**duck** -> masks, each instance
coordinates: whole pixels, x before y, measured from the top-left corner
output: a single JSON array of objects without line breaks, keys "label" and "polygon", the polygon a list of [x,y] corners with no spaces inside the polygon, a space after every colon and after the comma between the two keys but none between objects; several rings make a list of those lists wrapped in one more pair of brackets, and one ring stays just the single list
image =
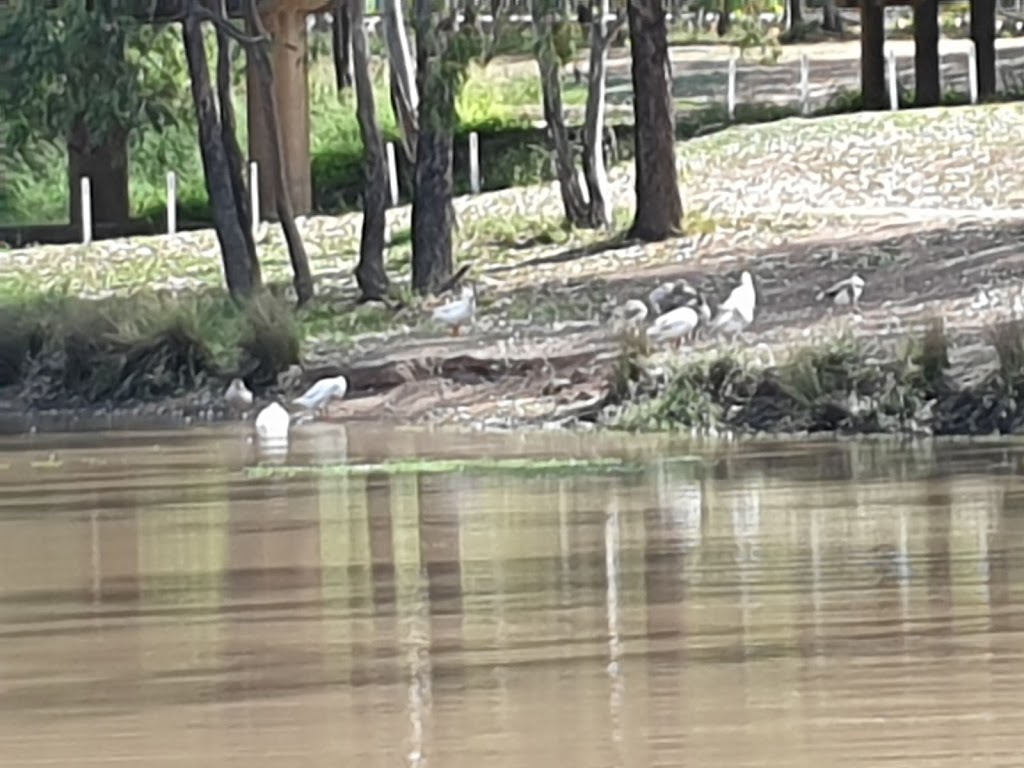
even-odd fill
[{"label": "duck", "polygon": [[635,327],[647,319],[650,313],[648,305],[643,301],[636,299],[629,299],[621,305],[615,308],[612,313],[612,319],[618,324],[627,328]]},{"label": "duck", "polygon": [[853,310],[859,311],[858,303],[866,284],[858,274],[854,273],[849,277],[839,281],[816,294],[816,301],[822,301],[829,297],[837,307],[851,305]]},{"label": "duck", "polygon": [[348,382],[344,375],[320,379],[307,389],[300,397],[293,399],[292,403],[308,410],[319,412],[333,399],[343,399],[348,389]]},{"label": "duck", "polygon": [[233,378],[230,383],[224,394],[224,398],[225,402],[230,409],[235,411],[242,412],[254,403],[254,395],[247,387],[241,378]]},{"label": "duck", "polygon": [[273,402],[259,412],[255,420],[255,427],[258,437],[264,440],[278,441],[287,439],[291,421],[291,417],[287,410],[277,402]]},{"label": "duck", "polygon": [[719,306],[718,311],[710,325],[711,329],[718,332],[729,334],[734,337],[741,332],[753,322],[756,305],[756,293],[751,273],[745,269],[741,274],[740,284],[733,289],[727,299]]},{"label": "duck", "polygon": [[683,337],[691,340],[702,319],[697,309],[687,306],[680,306],[657,317],[654,322],[648,329],[647,334],[649,339],[654,342],[671,341],[676,349],[680,347]]},{"label": "duck", "polygon": [[446,303],[434,309],[432,315],[434,320],[451,327],[453,336],[459,336],[461,326],[471,322],[475,314],[476,294],[474,287],[466,285],[461,289],[460,298]]},{"label": "duck", "polygon": [[696,307],[705,302],[702,292],[684,279],[666,282],[658,286],[649,293],[647,298],[648,304],[655,315],[661,315],[681,306],[687,306]]}]

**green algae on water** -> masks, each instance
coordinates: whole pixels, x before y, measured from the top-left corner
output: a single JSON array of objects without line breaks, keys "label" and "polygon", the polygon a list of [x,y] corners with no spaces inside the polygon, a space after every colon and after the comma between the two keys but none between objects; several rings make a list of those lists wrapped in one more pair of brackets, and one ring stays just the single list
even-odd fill
[{"label": "green algae on water", "polygon": [[350,464],[345,463],[303,466],[257,466],[244,468],[246,476],[252,478],[265,478],[307,476],[359,476],[371,474],[403,475],[416,474],[499,473],[505,474],[603,473],[639,471],[640,466],[617,458],[564,459],[491,458],[487,459],[449,459],[395,460],[376,463]]}]

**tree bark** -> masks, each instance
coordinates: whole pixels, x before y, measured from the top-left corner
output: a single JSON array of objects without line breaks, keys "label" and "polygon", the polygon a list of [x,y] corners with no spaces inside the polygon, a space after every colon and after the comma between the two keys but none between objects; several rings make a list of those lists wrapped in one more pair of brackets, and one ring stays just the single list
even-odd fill
[{"label": "tree bark", "polygon": [[412,281],[414,290],[423,293],[431,292],[451,276],[453,268],[453,176],[452,171],[453,139],[451,122],[455,113],[455,87],[445,79],[442,60],[445,50],[440,35],[453,33],[438,30],[432,12],[433,0],[416,0],[417,89],[419,93],[418,132],[412,210]]},{"label": "tree bark", "polygon": [[574,227],[588,227],[589,216],[587,201],[584,197],[577,173],[573,150],[565,123],[561,89],[560,64],[555,50],[551,20],[552,15],[541,0],[534,0],[531,7],[533,29],[537,39],[536,56],[541,79],[543,111],[553,149],[557,176],[567,222]]},{"label": "tree bark", "polygon": [[101,144],[95,147],[83,119],[78,119],[70,131],[67,144],[68,156],[68,174],[70,189],[70,221],[73,227],[82,229],[80,179],[87,176],[90,180],[93,220],[95,224],[105,224],[126,225],[130,218],[130,204],[128,178],[128,159],[127,136],[123,131],[112,131]]},{"label": "tree bark", "polygon": [[199,131],[199,140],[207,190],[211,205],[215,229],[220,247],[228,290],[235,300],[246,299],[260,285],[259,276],[251,271],[255,256],[248,251],[251,238],[247,238],[236,208],[229,167],[210,80],[209,69],[200,22],[195,11],[195,0],[191,0],[183,22],[183,37]]},{"label": "tree bark", "polygon": [[825,0],[823,7],[823,21],[822,28],[827,31],[842,34],[844,30],[842,17],[835,3],[835,0]]},{"label": "tree bark", "polygon": [[[250,210],[244,174],[245,162],[237,136],[237,127],[231,89],[231,42],[227,34],[218,27],[216,36],[218,49],[217,57],[217,92],[221,133],[232,189],[234,205],[246,242],[254,284],[262,283],[260,263],[252,231],[253,214]],[[217,3],[219,14],[224,24],[230,24],[223,0]]]},{"label": "tree bark", "polygon": [[977,81],[979,101],[988,100],[996,94],[996,64],[995,41],[996,0],[970,0],[970,34],[976,48]]},{"label": "tree bark", "polygon": [[884,9],[878,0],[861,0],[861,76],[863,107],[867,110],[879,110],[888,108],[888,100],[886,84],[884,16]]},{"label": "tree bark", "polygon": [[799,24],[802,24],[804,20],[803,13],[803,5],[802,0],[789,0],[788,4],[789,16],[789,26],[792,28]]},{"label": "tree bark", "polygon": [[716,31],[719,37],[725,36],[731,29],[731,0],[721,0],[721,6]]},{"label": "tree bark", "polygon": [[602,0],[599,12],[592,20],[590,26],[590,51],[587,100],[585,112],[583,158],[583,168],[588,194],[588,225],[595,227],[611,228],[613,221],[613,199],[604,159],[604,131],[606,107],[606,75],[608,50],[611,44],[614,28],[610,33],[606,19],[610,11],[608,0]]},{"label": "tree bark", "polygon": [[293,283],[296,291],[297,303],[300,307],[312,299],[314,294],[313,283],[307,256],[302,239],[295,223],[293,206],[285,175],[285,163],[281,141],[281,132],[273,69],[268,50],[269,38],[260,20],[256,6],[256,0],[248,0],[246,7],[247,26],[251,34],[267,39],[252,46],[252,59],[256,67],[261,94],[264,119],[270,144],[271,174],[275,190],[276,208],[279,220],[284,232],[294,276]]},{"label": "tree bark", "polygon": [[364,0],[355,0],[351,5],[352,44],[354,79],[357,101],[357,114],[364,151],[365,181],[363,192],[363,217],[359,260],[355,274],[363,299],[381,299],[385,297],[389,286],[384,264],[386,213],[389,201],[389,193],[384,145],[376,116],[374,94],[370,71],[370,58],[363,20]]},{"label": "tree bark", "polygon": [[383,0],[381,7],[381,16],[389,66],[392,92],[392,99],[396,120],[402,132],[403,150],[410,165],[415,163],[417,141],[419,96],[415,71],[402,9],[402,0]]},{"label": "tree bark", "polygon": [[332,10],[332,50],[336,81],[336,88],[339,93],[353,84],[352,70],[353,66],[353,54],[352,19],[355,14],[355,8],[350,15],[348,0],[335,0]]},{"label": "tree bark", "polygon": [[915,49],[915,105],[920,107],[937,106],[941,101],[940,61],[938,49],[940,36],[938,16],[938,0],[918,0],[913,7],[913,18]]},{"label": "tree bark", "polygon": [[666,16],[661,0],[632,0],[628,4],[634,98],[634,118],[636,213],[629,236],[648,241],[663,240],[680,233],[683,214],[675,157],[674,105],[671,90],[672,80],[667,37]]}]

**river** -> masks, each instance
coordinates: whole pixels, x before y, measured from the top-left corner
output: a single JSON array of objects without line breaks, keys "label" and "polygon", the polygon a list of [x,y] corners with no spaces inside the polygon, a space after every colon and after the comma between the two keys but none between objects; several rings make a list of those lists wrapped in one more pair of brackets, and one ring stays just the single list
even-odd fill
[{"label": "river", "polygon": [[[484,435],[317,424],[298,431],[285,454],[258,451],[244,426],[0,436],[0,765],[19,766],[423,766],[479,768],[483,766],[910,766],[1019,765],[1024,739],[1024,495],[1018,475],[1024,447],[1007,443],[769,442],[722,444],[586,434]],[[518,464],[484,466],[486,457],[515,458]],[[447,472],[440,459],[477,462]],[[318,466],[317,472],[287,473],[281,468]]]}]

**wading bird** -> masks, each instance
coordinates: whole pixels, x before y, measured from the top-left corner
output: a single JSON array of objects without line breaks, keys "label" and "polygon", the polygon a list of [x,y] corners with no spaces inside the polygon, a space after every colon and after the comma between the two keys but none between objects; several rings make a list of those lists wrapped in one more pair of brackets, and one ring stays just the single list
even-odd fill
[{"label": "wading bird", "polygon": [[333,399],[342,399],[347,392],[348,386],[347,380],[343,375],[321,379],[308,388],[301,396],[292,400],[293,404],[318,413]]}]

